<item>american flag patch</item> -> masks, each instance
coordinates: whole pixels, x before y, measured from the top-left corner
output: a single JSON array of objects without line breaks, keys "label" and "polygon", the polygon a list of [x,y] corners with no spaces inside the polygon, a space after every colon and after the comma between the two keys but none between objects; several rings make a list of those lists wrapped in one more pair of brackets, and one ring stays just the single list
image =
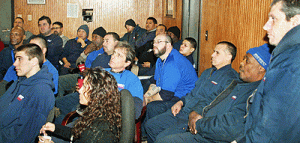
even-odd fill
[{"label": "american flag patch", "polygon": [[263,79],[264,83],[266,79],[266,78],[265,76]]},{"label": "american flag patch", "polygon": [[124,89],[124,86],[126,85],[122,84],[118,84],[118,88],[123,89]]},{"label": "american flag patch", "polygon": [[213,83],[215,85],[219,84],[218,83],[214,81],[211,81],[211,83]]},{"label": "american flag patch", "polygon": [[230,97],[234,100],[236,100],[237,97],[235,96]]},{"label": "american flag patch", "polygon": [[21,95],[20,95],[16,98],[20,101],[25,97]]}]

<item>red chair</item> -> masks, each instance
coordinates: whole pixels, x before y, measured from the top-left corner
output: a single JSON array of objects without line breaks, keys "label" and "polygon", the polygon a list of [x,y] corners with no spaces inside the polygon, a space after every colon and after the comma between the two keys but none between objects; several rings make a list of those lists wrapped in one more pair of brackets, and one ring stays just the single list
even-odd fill
[{"label": "red chair", "polygon": [[135,143],[141,143],[142,139],[141,141],[141,124],[145,117],[147,108],[145,107],[147,106],[144,106],[141,112],[141,114],[139,118],[135,120],[136,128],[135,133],[136,131],[135,136]]},{"label": "red chair", "polygon": [[5,47],[5,46],[3,42],[1,40],[0,42],[0,53]]}]

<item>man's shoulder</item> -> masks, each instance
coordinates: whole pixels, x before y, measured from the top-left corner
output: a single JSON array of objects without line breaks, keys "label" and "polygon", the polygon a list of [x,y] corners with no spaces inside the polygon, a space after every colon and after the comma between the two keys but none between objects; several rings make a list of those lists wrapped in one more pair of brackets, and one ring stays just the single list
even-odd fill
[{"label": "man's shoulder", "polygon": [[0,54],[4,55],[2,54],[6,54],[9,53],[10,54],[12,49],[9,47],[5,47],[0,53]]},{"label": "man's shoulder", "polygon": [[44,64],[42,64],[47,66],[50,73],[54,74],[58,74],[58,71],[57,70],[49,60],[48,59],[45,63],[44,61]]},{"label": "man's shoulder", "polygon": [[[62,44],[63,41],[61,37],[57,35],[53,34],[52,33],[49,37],[50,40],[51,38],[52,42],[61,42]],[[49,42],[48,39],[47,41]]]}]

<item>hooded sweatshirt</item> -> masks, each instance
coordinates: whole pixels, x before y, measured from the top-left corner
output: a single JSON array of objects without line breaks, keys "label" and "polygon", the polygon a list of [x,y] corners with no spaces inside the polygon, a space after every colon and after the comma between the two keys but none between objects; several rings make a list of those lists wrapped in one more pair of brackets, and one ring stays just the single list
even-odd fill
[{"label": "hooded sweatshirt", "polygon": [[55,100],[53,92],[54,85],[52,81],[52,74],[48,72],[47,66],[43,66],[41,70],[34,75],[28,78],[24,77],[19,77],[19,79],[13,83],[10,87],[0,99],[0,142],[33,142],[37,136],[41,127],[45,123],[50,110],[54,107]]}]

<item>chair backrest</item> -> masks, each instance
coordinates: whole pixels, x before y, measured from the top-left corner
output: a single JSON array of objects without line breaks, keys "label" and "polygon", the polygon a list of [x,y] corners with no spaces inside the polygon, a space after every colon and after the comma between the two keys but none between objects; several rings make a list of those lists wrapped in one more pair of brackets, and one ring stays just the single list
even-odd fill
[{"label": "chair backrest", "polygon": [[128,90],[124,89],[122,90],[121,91],[121,96],[122,114],[122,125],[120,142],[123,143],[132,143],[134,138],[135,132],[135,115],[134,102],[133,98],[131,94]]}]

